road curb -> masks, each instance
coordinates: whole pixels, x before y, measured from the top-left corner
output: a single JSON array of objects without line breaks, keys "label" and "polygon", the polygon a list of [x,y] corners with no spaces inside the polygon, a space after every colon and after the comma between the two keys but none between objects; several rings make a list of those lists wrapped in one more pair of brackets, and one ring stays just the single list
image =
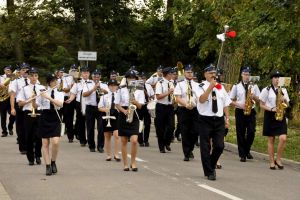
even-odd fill
[{"label": "road curb", "polygon": [[[285,159],[283,158],[282,160],[284,164],[285,165],[289,166],[295,169],[296,170],[300,170],[300,162],[292,161],[294,160]],[[227,151],[237,154],[238,154],[238,149],[236,144],[232,144],[232,143],[225,142],[225,146],[224,150]],[[269,160],[269,156],[266,154],[260,153],[255,151],[251,151],[251,153],[255,159],[257,159],[267,161]]]}]

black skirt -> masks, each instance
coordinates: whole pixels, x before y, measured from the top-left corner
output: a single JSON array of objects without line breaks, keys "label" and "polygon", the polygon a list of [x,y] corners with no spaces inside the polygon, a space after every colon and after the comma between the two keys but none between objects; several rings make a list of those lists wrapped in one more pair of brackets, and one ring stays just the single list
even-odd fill
[{"label": "black skirt", "polygon": [[[107,119],[103,119],[103,124],[104,132],[112,132],[116,130],[118,130],[118,116],[119,114],[117,110],[115,109],[111,109],[110,114],[110,115],[115,117],[117,119],[110,119],[110,121],[111,127],[107,127],[108,121]],[[102,116],[106,116],[106,113],[102,112],[101,115]]]},{"label": "black skirt", "polygon": [[[135,112],[133,116],[133,121],[130,123],[128,123],[126,122],[127,116],[123,114],[125,113],[119,112],[118,121],[118,131],[119,136],[123,136],[130,137],[133,135],[138,135],[139,133],[139,121],[137,116]],[[125,109],[127,109],[127,107],[122,107]]]},{"label": "black skirt", "polygon": [[264,116],[263,133],[264,136],[277,136],[285,134],[287,134],[287,125],[285,115],[282,121],[277,121],[275,117],[276,112],[265,111]]},{"label": "black skirt", "polygon": [[39,127],[39,135],[43,138],[49,138],[56,137],[60,137],[60,121],[55,110],[43,110],[41,113]]}]

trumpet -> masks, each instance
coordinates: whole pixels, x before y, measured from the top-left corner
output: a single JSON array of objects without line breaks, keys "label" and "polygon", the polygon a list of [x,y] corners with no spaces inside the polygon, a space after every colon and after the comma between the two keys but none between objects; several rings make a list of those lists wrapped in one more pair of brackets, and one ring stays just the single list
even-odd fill
[{"label": "trumpet", "polygon": [[188,84],[187,93],[187,107],[188,109],[192,109],[193,108],[192,99],[192,90],[190,85],[188,82],[187,86]]},{"label": "trumpet", "polygon": [[27,114],[33,118],[37,117],[37,116],[41,114],[37,113],[36,112],[35,108],[36,104],[36,97],[37,97],[34,90],[32,90],[31,105],[32,109],[31,107],[31,113],[29,113]]}]

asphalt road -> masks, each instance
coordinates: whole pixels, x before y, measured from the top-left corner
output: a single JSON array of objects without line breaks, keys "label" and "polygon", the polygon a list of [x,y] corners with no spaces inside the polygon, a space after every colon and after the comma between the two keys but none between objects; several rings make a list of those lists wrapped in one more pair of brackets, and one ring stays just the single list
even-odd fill
[{"label": "asphalt road", "polygon": [[226,150],[221,158],[223,168],[217,171],[217,181],[209,181],[204,177],[200,159],[199,147],[194,150],[195,159],[189,162],[184,162],[180,143],[172,143],[172,151],[165,154],[159,153],[155,134],[151,131],[150,147],[140,147],[138,154],[138,172],[124,172],[122,164],[114,161],[109,162],[105,161],[106,155],[97,152],[93,153],[86,147],[81,147],[77,141],[69,144],[65,135],[61,141],[61,146],[57,162],[58,174],[50,177],[45,177],[45,165],[39,165],[29,166],[26,157],[18,152],[15,135],[0,139],[0,200],[78,200],[86,199],[91,200],[98,199],[117,200],[122,199],[141,200],[168,199],[177,200],[190,199],[220,200],[227,199],[280,200],[284,199],[295,200],[300,200],[300,170],[286,165],[284,170],[269,170],[267,162],[256,158],[245,163],[240,162],[237,155]]}]

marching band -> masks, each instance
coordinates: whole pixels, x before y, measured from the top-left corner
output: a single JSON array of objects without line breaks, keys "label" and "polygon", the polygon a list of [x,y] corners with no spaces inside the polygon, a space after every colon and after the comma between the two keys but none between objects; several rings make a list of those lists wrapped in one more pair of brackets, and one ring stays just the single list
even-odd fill
[{"label": "marching band", "polygon": [[[241,81],[233,86],[230,92],[226,91],[224,86],[217,81],[217,68],[212,64],[204,68],[204,76],[206,80],[198,83],[198,79],[192,65],[184,66],[182,75],[176,68],[159,66],[156,72],[148,80],[145,73],[140,73],[133,67],[126,72],[121,82],[118,81],[119,74],[115,71],[110,72],[110,78],[107,84],[101,81],[101,72],[96,69],[91,74],[88,67],[79,67],[72,65],[68,75],[64,68],[59,68],[55,74],[48,74],[46,78],[47,86],[40,85],[38,69],[22,63],[17,74],[12,74],[11,66],[6,66],[4,70],[5,74],[0,77],[0,83],[1,97],[0,101],[2,138],[13,134],[12,127],[15,119],[16,125],[17,138],[20,153],[27,155],[29,165],[41,164],[42,151],[46,167],[46,175],[51,175],[57,173],[56,159],[58,153],[61,131],[64,127],[62,121],[66,125],[64,130],[71,144],[76,136],[83,148],[87,144],[91,152],[105,152],[107,156],[106,161],[123,161],[123,171],[138,171],[136,159],[138,151],[138,146],[149,147],[149,137],[152,117],[154,122],[158,145],[160,153],[170,152],[173,135],[177,130],[176,138],[182,138],[183,161],[189,161],[194,158],[194,148],[200,139],[200,149],[203,171],[208,180],[216,180],[216,166],[224,147],[225,130],[229,128],[229,105],[235,107],[236,132],[240,161],[244,162],[248,159],[254,159],[250,152],[255,135],[256,119],[255,104],[260,102],[260,107],[265,110],[263,131],[263,135],[268,137],[268,151],[270,159],[270,169],[283,169],[281,158],[286,142],[287,127],[285,118],[284,109],[288,106],[289,98],[286,89],[278,85],[278,79],[283,75],[277,70],[271,76],[271,85],[263,89],[261,93],[258,87],[250,78],[250,67],[244,67],[241,72]],[[276,160],[274,156],[274,146],[275,136],[280,136]],[[127,157],[127,145],[129,141],[131,146],[130,157],[130,163]],[[6,119],[6,113],[10,114],[7,132]],[[113,152],[111,146],[111,140],[112,136],[114,141]],[[95,123],[97,132],[97,144],[95,140]],[[118,156],[121,144],[122,159]],[[75,114],[75,124],[73,123]]]}]

